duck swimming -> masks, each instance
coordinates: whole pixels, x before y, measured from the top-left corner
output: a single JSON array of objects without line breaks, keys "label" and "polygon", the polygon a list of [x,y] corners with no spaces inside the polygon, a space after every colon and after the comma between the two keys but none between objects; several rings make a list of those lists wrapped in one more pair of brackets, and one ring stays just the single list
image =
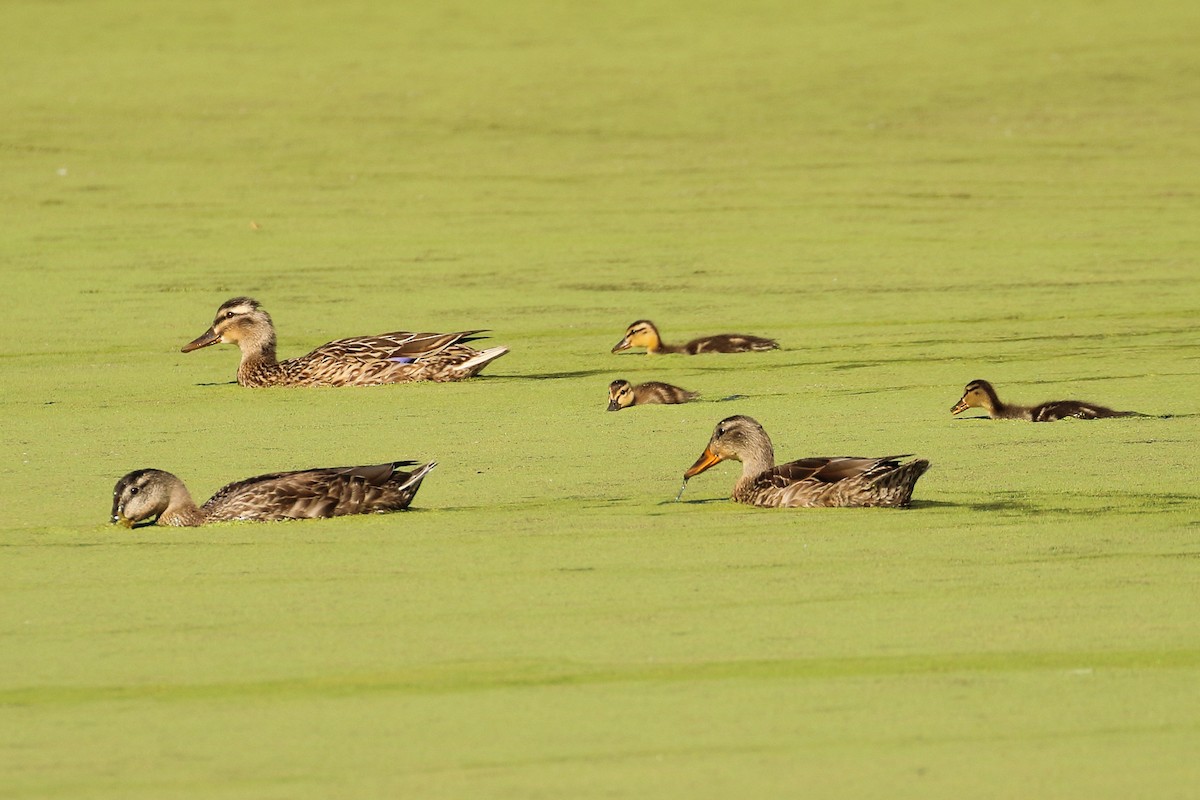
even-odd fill
[{"label": "duck swimming", "polygon": [[690,341],[683,345],[668,345],[663,342],[656,326],[648,320],[638,320],[628,326],[625,336],[611,349],[614,353],[634,347],[645,347],[648,354],[679,353],[693,355],[704,353],[736,353],[756,351],[765,351],[779,348],[778,343],[771,339],[743,334],[722,334],[697,338]]},{"label": "duck swimming", "polygon": [[236,382],[247,387],[287,386],[362,386],[421,381],[457,381],[474,376],[492,361],[509,352],[504,346],[478,351],[465,344],[478,338],[482,330],[447,333],[414,333],[401,331],[377,335],[346,338],[327,343],[305,355],[279,362],[276,357],[276,333],[270,316],[255,299],[238,296],[222,304],[210,329],[183,347],[185,353],[219,343],[236,343],[242,352]]},{"label": "duck swimming", "polygon": [[1093,419],[1118,417],[1143,416],[1137,412],[1113,410],[1107,407],[1085,402],[1072,400],[1051,401],[1035,406],[1025,406],[1011,405],[1001,402],[993,386],[987,380],[974,380],[966,385],[963,396],[951,409],[952,415],[957,415],[972,407],[983,408],[992,419],[1012,419],[1038,422],[1055,421],[1068,418]]},{"label": "duck swimming", "polygon": [[198,526],[210,522],[240,520],[265,521],[318,518],[397,511],[408,507],[426,475],[437,465],[430,462],[411,471],[399,469],[416,465],[416,461],[398,461],[371,466],[313,469],[261,475],[226,485],[201,506],[196,505],[183,482],[171,473],[155,469],[136,470],[122,477],[114,488],[111,522],[128,527],[152,518],[155,524],[170,526]]},{"label": "duck swimming", "polygon": [[661,404],[679,404],[699,398],[699,394],[670,384],[654,381],[633,385],[627,380],[619,379],[612,382],[609,387],[609,398],[608,411],[616,411],[636,405]]},{"label": "duck swimming", "polygon": [[904,507],[909,505],[915,484],[930,466],[930,461],[919,459],[902,463],[904,456],[870,457],[812,457],[776,465],[772,443],[762,426],[752,418],[736,414],[719,422],[703,453],[684,474],[684,482],[726,459],[742,461],[742,472],[733,489],[732,499],[736,502],[763,507]]}]

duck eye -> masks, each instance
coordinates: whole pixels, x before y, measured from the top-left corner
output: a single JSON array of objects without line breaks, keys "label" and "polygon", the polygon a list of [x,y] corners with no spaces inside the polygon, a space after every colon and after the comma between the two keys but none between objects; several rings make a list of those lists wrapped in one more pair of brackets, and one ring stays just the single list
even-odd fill
[{"label": "duck eye", "polygon": [[134,486],[136,487],[131,487],[130,491],[129,492],[131,496],[136,495],[138,494],[140,490],[139,487]]},{"label": "duck eye", "polygon": [[225,317],[227,319],[234,317],[234,312],[230,311],[226,312]]}]

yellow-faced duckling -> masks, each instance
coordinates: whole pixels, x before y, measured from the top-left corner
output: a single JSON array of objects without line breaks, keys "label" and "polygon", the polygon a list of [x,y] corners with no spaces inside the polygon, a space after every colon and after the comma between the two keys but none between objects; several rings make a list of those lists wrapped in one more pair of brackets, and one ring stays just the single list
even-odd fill
[{"label": "yellow-faced duckling", "polygon": [[222,304],[210,329],[182,348],[184,353],[219,343],[237,343],[242,353],[236,379],[240,385],[251,387],[278,386],[364,386],[419,381],[458,381],[475,375],[489,363],[507,353],[507,348],[498,346],[480,352],[466,345],[485,331],[477,330],[449,333],[414,333],[401,331],[372,336],[345,338],[325,344],[306,355],[280,362],[276,358],[276,334],[271,318],[255,299],[239,296]]},{"label": "yellow-faced duckling", "polygon": [[668,345],[663,342],[656,326],[648,320],[639,320],[628,326],[625,336],[611,349],[614,353],[634,347],[645,347],[648,354],[679,353],[693,355],[704,353],[735,353],[779,349],[778,343],[772,339],[742,334],[722,334],[697,338],[690,341],[683,345]]},{"label": "yellow-faced duckling", "polygon": [[609,387],[609,398],[608,411],[616,411],[636,405],[661,404],[679,404],[699,398],[699,394],[670,384],[654,381],[633,385],[627,380],[619,379],[612,382]]},{"label": "yellow-faced duckling", "polygon": [[1005,404],[999,399],[993,386],[986,380],[974,380],[966,385],[963,396],[951,410],[952,415],[956,415],[972,407],[983,408],[992,419],[1013,419],[1040,422],[1053,421],[1069,418],[1085,419],[1085,420],[1116,417],[1143,416],[1137,412],[1116,410],[1095,404],[1073,400],[1051,401],[1035,406],[1022,406]]},{"label": "yellow-faced duckling", "polygon": [[417,465],[416,461],[398,461],[378,465],[315,469],[261,475],[226,485],[198,508],[182,481],[171,473],[155,469],[137,470],[122,477],[114,488],[111,522],[128,527],[152,518],[158,525],[179,526],[197,526],[210,522],[239,520],[266,521],[318,518],[397,511],[408,507],[426,475],[437,465],[432,461],[408,472],[399,468]]},{"label": "yellow-faced duckling", "polygon": [[909,505],[915,483],[930,466],[929,461],[922,459],[901,463],[905,455],[881,457],[812,457],[775,466],[772,443],[762,426],[750,417],[738,415],[724,419],[718,424],[703,453],[684,475],[684,483],[723,460],[732,459],[743,463],[742,473],[734,487],[732,499],[737,502],[764,507],[903,507]]}]

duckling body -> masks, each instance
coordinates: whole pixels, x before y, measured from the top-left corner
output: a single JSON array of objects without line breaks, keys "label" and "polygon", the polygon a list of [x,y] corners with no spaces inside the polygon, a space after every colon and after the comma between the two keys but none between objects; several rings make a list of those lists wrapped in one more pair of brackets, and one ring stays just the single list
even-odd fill
[{"label": "duckling body", "polygon": [[111,522],[129,526],[153,517],[156,524],[172,526],[197,526],[210,522],[240,520],[259,521],[316,518],[397,511],[408,507],[426,475],[437,465],[431,462],[409,472],[399,468],[416,465],[416,461],[399,461],[371,466],[314,469],[261,475],[226,485],[198,508],[183,482],[173,474],[157,469],[139,469],[122,477],[114,488]]},{"label": "duckling body", "polygon": [[1116,417],[1143,416],[1137,412],[1116,410],[1095,404],[1072,400],[1051,401],[1035,406],[1023,406],[1006,404],[1001,401],[992,385],[987,380],[975,380],[966,385],[962,399],[950,410],[954,416],[973,407],[983,408],[992,419],[1012,419],[1038,422],[1055,421],[1068,418],[1085,419],[1085,420]]},{"label": "duckling body", "polygon": [[656,326],[650,320],[639,320],[629,325],[623,339],[614,346],[611,352],[615,353],[633,347],[645,347],[648,354],[678,353],[692,355],[704,353],[737,353],[778,349],[778,343],[771,339],[743,334],[722,334],[697,338],[690,341],[683,345],[669,345],[663,342]]},{"label": "duckling body", "polygon": [[813,457],[776,465],[772,443],[761,425],[749,416],[736,415],[719,422],[703,453],[684,475],[684,482],[727,458],[743,462],[743,471],[733,489],[732,499],[737,502],[763,507],[903,507],[909,505],[915,483],[931,465],[927,460],[921,459],[900,463],[907,456],[867,457]]},{"label": "duckling body", "polygon": [[507,347],[497,347],[478,351],[467,345],[481,330],[446,333],[414,333],[400,331],[373,336],[351,337],[330,342],[305,355],[280,362],[276,357],[276,334],[270,315],[252,298],[238,297],[222,304],[210,329],[182,348],[185,353],[222,342],[237,344],[242,354],[236,378],[240,385],[250,387],[281,386],[359,386],[421,381],[447,382],[461,380],[475,375],[493,360],[507,354]]},{"label": "duckling body", "polygon": [[616,411],[636,405],[661,404],[679,404],[699,398],[699,394],[670,384],[654,381],[633,385],[628,381],[620,379],[610,383],[608,411]]}]

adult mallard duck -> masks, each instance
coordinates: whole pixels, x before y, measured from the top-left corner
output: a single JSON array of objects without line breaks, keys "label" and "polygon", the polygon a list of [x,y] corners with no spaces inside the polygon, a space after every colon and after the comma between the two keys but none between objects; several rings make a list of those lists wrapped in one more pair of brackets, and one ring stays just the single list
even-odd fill
[{"label": "adult mallard duck", "polygon": [[1137,416],[1144,416],[1137,412],[1127,411],[1117,411],[1107,407],[1081,401],[1067,400],[1046,402],[1036,406],[1009,405],[1000,401],[993,386],[986,380],[974,380],[966,385],[963,396],[951,409],[951,414],[956,415],[973,407],[983,408],[992,419],[1014,419],[1038,422],[1053,421],[1069,418],[1086,419]]},{"label": "adult mallard duck", "polygon": [[679,353],[694,355],[704,353],[735,353],[779,349],[778,343],[772,339],[742,334],[722,334],[697,338],[690,341],[683,345],[668,345],[663,342],[656,326],[648,320],[638,320],[628,326],[625,336],[611,349],[614,353],[634,347],[645,347],[648,354]]},{"label": "adult mallard duck", "polygon": [[183,482],[171,473],[155,469],[137,470],[122,477],[114,487],[111,521],[128,527],[151,518],[159,525],[196,526],[210,522],[239,520],[262,521],[315,518],[397,511],[408,507],[426,475],[437,465],[430,462],[411,471],[399,469],[415,465],[416,461],[398,461],[372,466],[326,468],[267,474],[232,483],[222,488],[198,508]]},{"label": "adult mallard duck", "polygon": [[703,453],[684,475],[684,483],[723,460],[731,459],[743,462],[742,474],[734,486],[732,498],[736,502],[765,507],[903,507],[909,504],[915,483],[931,465],[923,459],[900,463],[904,455],[881,457],[812,457],[775,466],[772,443],[762,426],[750,417],[738,415],[726,418],[718,424]]},{"label": "adult mallard duck", "polygon": [[609,398],[608,411],[616,411],[636,405],[661,404],[674,404],[685,403],[700,396],[696,393],[670,384],[659,382],[646,382],[634,386],[628,380],[619,379],[612,382],[609,387]]},{"label": "adult mallard duck", "polygon": [[415,333],[398,331],[379,335],[345,338],[325,344],[306,355],[280,362],[276,358],[276,334],[271,318],[255,299],[238,296],[222,304],[210,329],[183,347],[184,353],[219,343],[237,343],[242,353],[236,379],[241,386],[360,386],[419,381],[458,381],[475,375],[489,363],[507,353],[508,348],[498,347],[478,351],[466,345],[484,331],[476,330],[451,333]]}]

